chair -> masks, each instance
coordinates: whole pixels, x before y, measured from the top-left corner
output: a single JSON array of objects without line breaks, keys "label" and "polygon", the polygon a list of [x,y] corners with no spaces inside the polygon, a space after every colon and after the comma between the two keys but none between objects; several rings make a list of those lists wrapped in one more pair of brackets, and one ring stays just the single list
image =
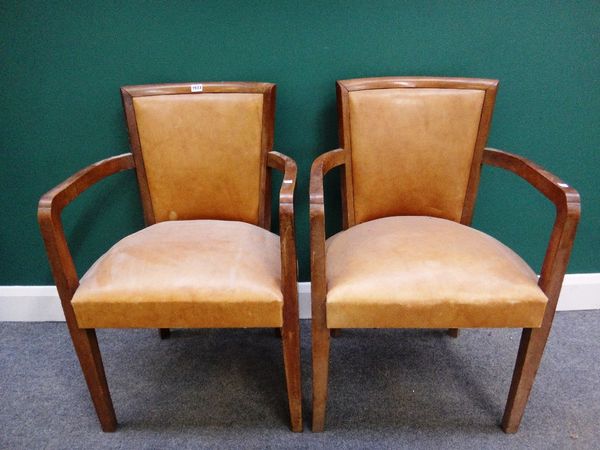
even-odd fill
[{"label": "chair", "polygon": [[[313,364],[313,431],[324,430],[331,331],[343,328],[446,328],[456,337],[459,328],[502,327],[523,328],[514,374],[502,423],[505,432],[514,433],[518,429],[551,326],[580,214],[579,194],[558,178],[522,157],[485,147],[498,83],[494,80],[474,79],[389,77],[337,81],[337,91],[341,148],[322,154],[312,164],[310,184],[310,213]],[[482,163],[503,168],[521,177],[548,198],[556,206],[556,218],[538,282],[536,275],[517,254],[493,238],[470,227]],[[323,183],[323,176],[335,167],[341,167],[343,230],[326,240]]]},{"label": "chair", "polygon": [[[171,328],[269,327],[281,330],[286,380],[292,431],[302,431],[299,333],[293,203],[297,169],[293,159],[272,150],[276,85],[265,83],[198,83],[169,84],[123,87],[121,91],[132,152],[106,159],[83,169],[44,195],[39,202],[38,217],[50,264],[71,336],[103,431],[114,431],[117,424],[95,333],[95,328],[158,328],[165,339]],[[139,185],[146,227],[118,242],[79,279],[67,243],[61,221],[61,211],[81,193],[97,182],[115,173],[135,169]],[[271,168],[284,172],[279,198],[280,237],[271,232]]]}]

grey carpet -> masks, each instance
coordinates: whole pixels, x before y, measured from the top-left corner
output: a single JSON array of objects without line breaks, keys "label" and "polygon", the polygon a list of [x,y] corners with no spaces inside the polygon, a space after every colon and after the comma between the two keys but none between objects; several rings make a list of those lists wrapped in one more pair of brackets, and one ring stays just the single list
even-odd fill
[{"label": "grey carpet", "polygon": [[505,435],[498,426],[504,406],[519,339],[518,330],[466,330],[455,340],[440,331],[417,330],[346,330],[332,341],[330,393],[326,433],[312,434],[309,424],[310,412],[310,323],[304,321],[302,342],[305,431],[301,435],[288,431],[280,341],[271,330],[175,330],[170,340],[161,341],[155,330],[101,330],[98,335],[120,428],[114,433],[101,433],[64,323],[0,323],[0,448],[17,449],[52,448],[369,448],[582,448],[600,448],[600,311],[559,312],[520,431],[515,435]]}]

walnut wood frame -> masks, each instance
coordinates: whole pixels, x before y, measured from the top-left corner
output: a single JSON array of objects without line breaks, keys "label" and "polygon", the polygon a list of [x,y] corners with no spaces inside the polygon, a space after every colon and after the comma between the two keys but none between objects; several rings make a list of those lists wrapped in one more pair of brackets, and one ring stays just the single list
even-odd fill
[{"label": "walnut wood frame", "polygon": [[[143,161],[138,147],[137,153],[128,153],[102,160],[78,172],[42,196],[38,208],[38,220],[52,272],[58,291],[68,327],[102,430],[106,432],[115,431],[117,422],[104,370],[95,330],[79,328],[71,303],[72,298],[79,285],[79,279],[62,225],[61,212],[70,203],[91,186],[115,173],[135,168],[138,178],[147,225],[155,223],[150,209],[148,191],[144,187]],[[300,374],[300,338],[297,290],[297,265],[294,224],[294,198],[297,170],[294,160],[276,151],[272,151],[275,85],[263,83],[204,83],[204,92],[255,92],[264,92],[266,105],[263,119],[269,123],[263,127],[264,162],[262,171],[260,191],[263,199],[259,225],[270,229],[270,170],[275,169],[283,172],[283,179],[279,195],[279,210],[281,258],[281,286],[284,300],[283,309],[283,324],[281,330],[285,373],[289,405],[291,429],[296,432],[302,431],[301,379]],[[175,85],[155,85],[147,87],[150,96],[168,93],[189,92],[191,83]],[[126,107],[131,98],[124,95],[125,111],[130,123],[132,111]],[[170,329],[161,329],[161,338],[168,337]],[[128,93],[136,94],[141,87],[129,88]]]},{"label": "walnut wood frame", "polygon": [[[485,137],[489,128],[497,82],[483,81],[483,85],[489,86],[489,102],[487,92],[477,145],[482,149],[475,156],[461,222],[469,226],[472,216],[481,165],[486,164],[502,168],[524,179],[553,203],[556,209],[556,217],[543,263],[538,284],[549,299],[541,327],[524,329],[522,335],[512,381],[502,422],[502,429],[507,433],[514,433],[518,430],[552,324],[561,287],[568,263],[580,214],[580,198],[578,192],[550,173],[524,158],[498,150],[483,147],[485,143],[481,134],[481,127],[485,127]],[[325,174],[336,167],[342,167],[346,174],[342,178],[342,199],[345,227],[353,224],[351,187],[351,152],[346,148],[340,148],[320,155],[312,165],[310,183],[310,234],[311,256],[313,390],[312,397],[313,408],[312,431],[319,432],[324,430],[327,398],[330,340],[330,331],[327,327],[326,310],[327,284],[326,280],[325,217],[323,180]],[[373,87],[423,86],[423,82],[430,87],[454,86],[456,82],[466,87],[481,86],[480,80],[428,78],[424,79],[386,78],[382,79],[367,79],[338,82],[338,95],[340,138],[342,145],[349,142],[347,107],[348,85],[358,88]],[[456,335],[456,329],[451,329],[449,334]]]}]

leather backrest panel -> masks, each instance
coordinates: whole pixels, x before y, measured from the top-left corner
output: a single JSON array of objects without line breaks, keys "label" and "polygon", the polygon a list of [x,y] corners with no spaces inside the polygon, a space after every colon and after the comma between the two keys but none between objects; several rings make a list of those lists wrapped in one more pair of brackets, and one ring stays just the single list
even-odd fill
[{"label": "leather backrest panel", "polygon": [[400,215],[426,215],[460,221],[466,193],[485,94],[483,90],[422,88],[395,88],[389,89],[357,90],[349,93],[349,109],[355,224],[382,217]]},{"label": "leather backrest panel", "polygon": [[263,95],[251,93],[204,93],[134,97],[133,103],[153,211],[156,222],[168,220],[209,219],[237,220],[254,224],[258,224],[261,165],[261,142],[263,107]]}]

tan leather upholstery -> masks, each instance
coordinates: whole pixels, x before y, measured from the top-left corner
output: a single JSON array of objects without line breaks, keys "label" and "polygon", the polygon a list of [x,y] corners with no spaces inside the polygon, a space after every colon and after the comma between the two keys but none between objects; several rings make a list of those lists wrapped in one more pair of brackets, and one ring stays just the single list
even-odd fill
[{"label": "tan leather upholstery", "polygon": [[327,326],[331,328],[372,328],[387,327],[410,328],[526,327],[540,327],[548,299],[537,285],[536,275],[518,255],[495,239],[477,230],[448,220],[428,217],[403,216],[383,218],[354,226],[328,239],[326,258],[328,291],[326,300]]},{"label": "tan leather upholstery", "polygon": [[355,219],[356,223],[393,215],[426,215],[460,221],[466,192],[484,97],[484,91],[461,89],[400,88],[354,91],[349,93],[351,150]]},{"label": "tan leather upholstery", "polygon": [[72,301],[78,324],[81,328],[126,327],[281,327],[283,298],[280,286],[280,248],[278,236],[256,226],[241,222],[206,220],[165,222],[151,226],[121,240],[96,262],[83,277]]},{"label": "tan leather upholstery", "polygon": [[206,93],[201,95],[189,94],[135,97],[133,101],[151,200],[156,221],[209,218],[214,219],[237,220],[258,224],[258,217],[260,186],[262,116],[263,94],[241,93]]}]

